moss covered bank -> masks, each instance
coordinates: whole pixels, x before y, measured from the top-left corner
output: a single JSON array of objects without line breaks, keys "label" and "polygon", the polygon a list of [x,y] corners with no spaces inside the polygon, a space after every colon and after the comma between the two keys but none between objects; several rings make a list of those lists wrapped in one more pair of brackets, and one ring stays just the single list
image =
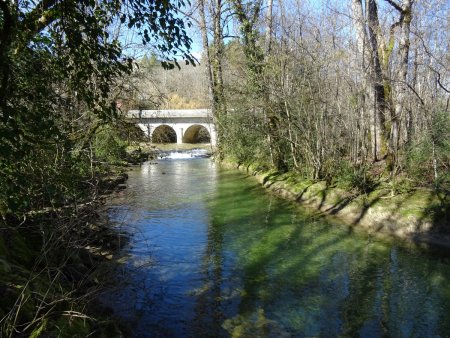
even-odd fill
[{"label": "moss covered bank", "polygon": [[314,181],[303,178],[291,172],[281,174],[273,171],[264,170],[253,164],[237,164],[229,160],[225,160],[220,163],[225,167],[238,169],[255,177],[266,189],[286,199],[299,203],[324,215],[334,216],[343,221],[352,228],[360,228],[374,234],[386,235],[417,242],[450,249],[450,199],[448,194],[436,192],[430,189],[416,189],[408,192],[392,195],[392,189],[381,185],[367,193],[344,189],[335,184],[330,184],[325,181]]}]

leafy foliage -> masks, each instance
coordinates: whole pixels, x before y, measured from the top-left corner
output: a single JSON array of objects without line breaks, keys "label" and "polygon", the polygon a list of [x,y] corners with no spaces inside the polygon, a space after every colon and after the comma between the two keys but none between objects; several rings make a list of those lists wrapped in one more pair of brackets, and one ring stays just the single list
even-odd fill
[{"label": "leafy foliage", "polygon": [[335,179],[338,185],[343,188],[347,190],[354,190],[358,193],[362,193],[366,194],[371,192],[377,185],[375,181],[368,171],[367,166],[354,167],[350,165],[346,162],[342,162],[339,169],[335,173]]},{"label": "leafy foliage", "polygon": [[94,148],[96,157],[101,160],[111,163],[118,163],[125,158],[126,154],[126,142],[120,137],[118,133],[114,127],[110,125],[103,126],[96,132],[93,143],[93,148]]},{"label": "leafy foliage", "polygon": [[221,117],[220,123],[227,127],[223,128],[222,141],[223,151],[228,155],[236,159],[239,163],[252,162],[263,164],[268,163],[269,155],[264,134],[260,131],[263,127],[263,120],[259,111],[255,109],[252,109],[245,105],[237,106],[240,110],[240,114],[229,114]]},{"label": "leafy foliage", "polygon": [[[1,172],[3,192],[0,202],[3,212],[22,213],[38,205],[30,200],[39,200],[38,206],[51,205],[54,201],[65,202],[65,197],[52,198],[51,190],[64,197],[69,189],[63,181],[68,178],[69,186],[73,182],[86,181],[85,163],[92,160],[89,149],[90,139],[95,138],[94,144],[100,147],[97,154],[104,159],[117,159],[119,153],[117,139],[106,133],[106,128],[99,127],[106,123],[114,124],[120,114],[115,104],[121,90],[117,79],[132,71],[132,60],[123,55],[120,36],[113,33],[119,21],[129,29],[135,29],[144,44],[152,44],[163,59],[175,61],[174,53],[180,55],[192,64],[193,60],[188,51],[191,41],[184,31],[184,23],[176,14],[176,6],[183,6],[183,1],[172,2],[154,0],[125,2],[117,0],[105,2],[64,0],[60,1],[44,0],[39,3],[32,1],[20,1],[16,7],[13,2],[2,2],[0,8],[0,148]],[[23,185],[28,186],[27,179],[34,182],[25,193],[17,180],[21,176]],[[106,154],[104,142],[114,142],[117,147],[111,147]],[[54,179],[51,185],[45,177]],[[39,175],[39,185],[35,180]]]},{"label": "leafy foliage", "polygon": [[[0,336],[35,336],[52,330],[65,309],[82,309],[86,298],[79,303],[74,289],[89,281],[88,275],[94,268],[90,266],[84,271],[73,271],[79,264],[71,261],[80,249],[92,244],[87,234],[92,230],[89,221],[94,211],[79,206],[93,205],[98,196],[98,184],[105,169],[100,161],[117,161],[123,154],[124,144],[118,136],[132,133],[114,128],[121,119],[116,102],[123,88],[120,79],[132,71],[134,61],[125,55],[120,32],[124,29],[135,31],[145,45],[151,45],[168,68],[177,66],[176,58],[182,57],[188,63],[194,62],[189,52],[191,41],[185,32],[184,23],[177,14],[177,9],[184,1],[148,0],[111,1],[75,0],[22,0],[18,1],[0,1],[0,229],[0,243],[6,235],[4,229],[14,233],[21,231],[28,237],[24,240],[32,251],[28,260],[19,262],[15,271],[28,271],[21,278],[24,299],[14,292],[9,293],[20,298],[8,302],[6,312],[0,307]],[[0,290],[12,281],[0,279]],[[21,252],[11,251],[19,257]]]}]

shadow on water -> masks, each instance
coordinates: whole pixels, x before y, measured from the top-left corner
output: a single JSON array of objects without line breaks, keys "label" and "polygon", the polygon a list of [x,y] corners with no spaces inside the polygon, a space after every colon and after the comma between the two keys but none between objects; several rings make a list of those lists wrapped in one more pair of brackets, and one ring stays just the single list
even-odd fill
[{"label": "shadow on water", "polygon": [[221,323],[225,320],[225,315],[222,309],[222,289],[224,276],[223,265],[224,261],[223,256],[223,232],[219,225],[211,224],[208,230],[208,243],[202,261],[202,265],[201,269],[203,276],[201,289],[196,291],[196,297],[195,316],[192,325],[191,330],[200,336],[207,334],[207,336],[218,337],[226,335]]},{"label": "shadow on water", "polygon": [[[446,320],[450,309],[450,262],[448,258],[428,255],[413,248],[380,241],[364,235],[354,233],[347,228],[327,223],[323,218],[308,215],[296,206],[266,194],[255,181],[235,171],[219,170],[214,176],[214,190],[197,191],[203,195],[183,204],[167,192],[166,198],[173,199],[171,203],[154,202],[148,197],[134,212],[151,217],[135,220],[149,236],[149,242],[157,248],[147,254],[155,258],[156,265],[141,272],[143,276],[132,288],[138,292],[144,285],[152,297],[144,298],[141,294],[134,298],[140,305],[133,315],[137,326],[152,331],[136,330],[136,336],[142,337],[143,332],[152,332],[149,336],[244,337],[370,336],[375,337],[447,336],[450,331],[450,321]],[[169,173],[164,179],[173,186],[179,185],[178,193],[201,186],[213,168],[200,166],[188,171],[198,176],[190,182],[171,182],[170,167],[159,169]],[[159,289],[154,281],[168,272],[171,278],[160,280]],[[184,206],[172,210],[169,205],[180,205]],[[140,186],[142,180],[136,179],[136,185]],[[189,198],[187,193],[181,198]]]},{"label": "shadow on water", "polygon": [[[219,186],[218,193],[210,208],[216,222],[220,224],[229,240],[226,246],[232,247],[238,255],[237,264],[241,273],[237,314],[225,320],[223,326],[234,336],[246,336],[259,329],[259,335],[332,336],[382,336],[391,335],[404,337],[446,333],[449,328],[443,309],[449,310],[448,288],[444,282],[449,280],[450,274],[442,269],[448,261],[442,264],[409,248],[393,246],[387,243],[373,241],[370,237],[353,234],[350,230],[333,226],[300,213],[290,204],[265,195],[261,200],[261,191],[251,186],[241,190],[236,197],[236,187],[228,182]],[[415,307],[416,301],[424,306]]]}]

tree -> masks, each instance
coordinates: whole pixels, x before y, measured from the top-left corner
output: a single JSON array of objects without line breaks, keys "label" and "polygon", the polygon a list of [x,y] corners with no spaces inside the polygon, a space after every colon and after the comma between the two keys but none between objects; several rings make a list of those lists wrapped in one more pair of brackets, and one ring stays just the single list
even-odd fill
[{"label": "tree", "polygon": [[369,122],[371,134],[372,156],[374,161],[380,160],[385,155],[387,148],[385,121],[386,103],[385,96],[379,51],[378,32],[380,31],[378,16],[378,9],[375,0],[366,0],[366,6],[367,18],[365,17],[361,0],[352,0],[353,19],[357,34],[358,56],[360,61],[361,69],[364,73],[365,107],[368,113]]},{"label": "tree", "polygon": [[[195,62],[188,51],[191,41],[185,32],[184,23],[177,13],[183,1],[174,2],[154,0],[137,1],[45,0],[26,0],[22,1],[0,1],[0,211],[1,243],[6,232],[15,238],[19,238],[27,252],[27,258],[19,257],[20,265],[13,261],[15,274],[2,274],[0,288],[9,294],[0,307],[0,336],[38,336],[44,330],[51,331],[70,318],[64,316],[66,310],[86,318],[82,313],[93,290],[86,291],[94,266],[79,268],[80,252],[89,255],[85,248],[100,239],[93,232],[91,223],[103,184],[110,167],[100,162],[107,160],[120,160],[125,146],[117,137],[116,123],[120,112],[115,103],[123,88],[121,78],[133,70],[133,60],[126,54],[120,32],[123,28],[137,32],[143,43],[152,45],[169,68],[177,66],[176,55],[180,55],[189,63]],[[19,282],[20,288],[10,287]]]},{"label": "tree", "polygon": [[[394,84],[395,100],[394,113],[391,119],[390,144],[390,149],[393,159],[392,166],[398,166],[398,157],[400,133],[400,124],[402,119],[404,119],[407,94],[408,90],[408,81],[407,77],[408,73],[410,38],[410,27],[412,19],[412,8],[414,0],[403,0],[401,5],[396,4],[393,0],[387,0],[389,4],[395,8],[400,13],[400,20],[394,25],[400,27],[400,32],[398,50],[398,56],[399,65],[396,73],[395,86]],[[408,143],[407,139],[404,143]]]},{"label": "tree", "polygon": [[[16,165],[23,157],[32,154],[37,146],[53,149],[64,146],[60,153],[71,154],[73,148],[85,148],[99,126],[103,123],[114,120],[118,115],[115,98],[118,92],[117,79],[132,71],[132,60],[123,54],[120,35],[113,33],[115,27],[121,23],[129,29],[135,29],[144,44],[152,44],[166,60],[166,67],[174,67],[177,61],[173,55],[181,54],[189,64],[194,62],[188,51],[191,41],[184,31],[184,22],[176,15],[177,7],[168,1],[115,1],[105,2],[65,0],[61,1],[43,0],[39,2],[20,2],[2,1],[0,5],[0,132],[1,158],[4,177],[15,174],[5,172]],[[4,197],[6,201],[2,208],[11,209],[8,196]]]},{"label": "tree", "polygon": [[426,184],[439,177],[446,167],[445,147],[433,136],[438,134],[435,121],[441,121],[441,113],[449,111],[449,62],[447,50],[448,31],[437,27],[448,27],[448,5],[445,1],[373,0],[351,0],[349,9],[342,3],[329,3],[318,7],[311,2],[294,0],[249,2],[231,1],[240,33],[240,40],[226,43],[225,50],[224,80],[228,106],[233,108],[227,121],[225,149],[241,161],[254,161],[278,168],[285,166],[317,179],[328,179],[351,172],[356,183],[363,176],[390,182],[395,186],[396,176],[402,181],[408,173],[413,174],[410,158],[418,158],[414,149],[423,145],[430,157]]},{"label": "tree", "polygon": [[225,4],[222,0],[216,0],[209,2],[210,14],[212,25],[213,38],[212,45],[209,41],[207,19],[207,14],[204,0],[199,0],[200,30],[201,30],[203,47],[205,54],[206,72],[207,72],[212,110],[215,121],[218,134],[218,143],[219,153],[221,153],[221,140],[223,133],[222,126],[224,117],[227,109],[224,91],[223,76],[223,27],[222,21]]},{"label": "tree", "polygon": [[233,0],[232,2],[240,27],[242,43],[248,72],[248,80],[249,94],[253,97],[254,103],[261,101],[263,104],[259,108],[263,114],[266,121],[266,132],[271,160],[272,166],[278,170],[283,171],[287,168],[283,158],[281,147],[281,140],[279,132],[279,118],[276,114],[270,100],[270,94],[266,85],[265,73],[266,69],[266,65],[271,53],[272,25],[272,18],[273,2],[270,0],[266,15],[267,20],[265,49],[264,50],[259,42],[260,36],[257,25],[261,14],[263,2],[259,1],[251,3],[238,0]]}]

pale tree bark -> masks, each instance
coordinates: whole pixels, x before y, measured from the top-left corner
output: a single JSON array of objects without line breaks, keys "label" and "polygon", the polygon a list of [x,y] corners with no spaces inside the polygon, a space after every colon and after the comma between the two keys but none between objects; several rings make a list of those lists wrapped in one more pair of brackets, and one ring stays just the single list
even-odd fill
[{"label": "pale tree bark", "polygon": [[226,112],[225,102],[223,80],[223,70],[222,63],[224,50],[223,41],[222,16],[223,3],[222,0],[214,0],[214,4],[212,12],[213,19],[214,35],[214,43],[213,47],[214,55],[212,62],[212,73],[214,80],[216,96],[217,96],[217,113],[218,117]]},{"label": "pale tree bark", "polygon": [[271,50],[272,41],[273,21],[273,0],[268,0],[268,6],[266,14],[266,22],[265,43],[265,52],[266,56],[270,54]]},{"label": "pale tree bark", "polygon": [[213,22],[213,34],[212,53],[208,35],[208,30],[206,18],[205,0],[198,0],[200,16],[200,26],[202,37],[202,44],[205,54],[206,70],[209,86],[209,93],[212,111],[217,130],[218,137],[217,141],[220,153],[221,139],[223,132],[221,125],[223,122],[222,117],[226,112],[226,108],[223,83],[223,73],[222,69],[223,51],[223,35],[221,22],[222,18],[222,0],[216,0],[212,3],[210,3],[211,11],[211,15]]},{"label": "pale tree bark", "polygon": [[364,105],[367,110],[371,139],[372,157],[374,161],[382,159],[386,148],[385,116],[386,104],[384,93],[383,80],[380,59],[378,52],[379,46],[376,33],[380,30],[378,16],[378,11],[375,0],[366,0],[366,6],[367,20],[364,14],[363,6],[361,0],[352,0],[353,23],[356,30],[359,61],[364,76],[363,85],[365,96]]},{"label": "pale tree bark", "polygon": [[[366,143],[366,132],[365,123],[367,119],[366,102],[366,94],[368,90],[368,85],[369,69],[367,65],[371,57],[369,52],[363,8],[361,0],[352,0],[352,19],[356,34],[357,53],[356,58],[356,62],[362,73],[362,90],[364,94],[360,96],[362,100],[359,110],[359,121],[360,119],[359,127],[361,139],[361,145],[364,150]],[[356,152],[358,158],[359,153],[359,149]],[[368,119],[372,119],[370,115]]]},{"label": "pale tree bark", "polygon": [[[272,107],[271,108],[270,95],[270,91],[266,90],[264,97],[264,109],[266,117],[269,123],[268,124],[269,131],[268,134],[268,139],[272,164],[278,169],[281,169],[282,165],[281,155],[278,144],[280,136],[279,135],[279,124]],[[272,42],[273,26],[273,0],[268,0],[267,3],[266,22],[265,33],[264,60],[267,66],[271,53]],[[267,76],[267,68],[264,71],[264,77]],[[264,83],[268,81],[268,79],[264,79]]]},{"label": "pale tree bark", "polygon": [[385,120],[386,104],[383,81],[383,77],[379,54],[378,32],[381,32],[378,16],[378,9],[375,0],[366,0],[366,7],[368,22],[367,28],[369,40],[371,59],[369,64],[370,68],[369,106],[373,120],[371,124],[373,161],[381,160],[387,149],[387,140],[385,126]]},{"label": "pale tree bark", "polygon": [[[293,159],[294,168],[298,169],[300,166],[298,158],[297,139],[297,135],[294,130],[294,126],[293,119],[291,115],[291,110],[287,98],[292,96],[293,87],[294,85],[290,75],[291,69],[287,67],[287,59],[283,65],[283,83],[284,99],[284,103],[288,126],[288,133],[291,152],[291,155]],[[281,13],[282,17],[281,18],[282,26],[286,27],[284,16],[285,18],[284,6],[280,0]],[[285,39],[283,37],[282,42],[282,52],[287,53],[288,47]]]},{"label": "pale tree bark", "polygon": [[[291,153],[291,157],[293,160],[293,165],[295,169],[299,168],[297,145],[293,125],[291,113],[291,109],[288,102],[288,98],[292,93],[292,86],[290,78],[290,70],[287,65],[287,58],[283,58],[280,65],[282,70],[281,74],[281,79],[282,83],[281,88],[283,95],[283,103],[286,116],[288,137]],[[279,53],[283,55],[288,54],[289,49],[287,45],[286,33],[287,29],[286,20],[286,14],[283,0],[279,0],[280,14],[280,23],[282,30]],[[266,15],[268,28],[266,31],[266,55],[270,52],[272,41],[273,19],[273,1],[269,0],[268,7],[268,11]]]},{"label": "pale tree bark", "polygon": [[214,114],[214,100],[213,89],[214,85],[212,73],[211,60],[211,55],[209,46],[209,42],[207,28],[206,20],[205,7],[204,0],[198,0],[200,19],[200,27],[202,38],[202,45],[205,55],[205,65],[206,73],[209,85],[208,88],[209,96]]},{"label": "pale tree bark", "polygon": [[[357,55],[357,64],[360,69],[362,73],[362,80],[363,100],[361,114],[360,118],[362,123],[367,119],[366,105],[367,97],[367,93],[369,89],[369,81],[368,81],[370,74],[368,64],[371,57],[369,50],[368,43],[363,6],[361,0],[352,0],[352,11],[353,25],[355,29],[356,33]],[[368,116],[370,121],[373,119],[373,114]],[[369,123],[370,130],[372,131],[374,129],[370,126],[374,123]]]},{"label": "pale tree bark", "polygon": [[405,114],[405,109],[407,93],[407,85],[408,63],[410,43],[410,27],[412,16],[412,10],[413,0],[403,0],[401,5],[397,5],[391,1],[388,2],[400,11],[400,33],[398,51],[398,56],[399,64],[396,76],[394,89],[395,97],[394,113],[392,120],[390,138],[390,148],[394,157],[395,165],[398,161],[399,139],[399,132],[401,120]]}]

